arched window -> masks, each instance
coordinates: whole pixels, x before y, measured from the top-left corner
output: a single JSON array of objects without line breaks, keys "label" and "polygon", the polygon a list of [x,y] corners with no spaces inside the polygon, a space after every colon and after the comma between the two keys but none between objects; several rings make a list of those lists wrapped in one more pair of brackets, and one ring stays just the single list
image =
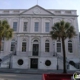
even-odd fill
[{"label": "arched window", "polygon": [[47,43],[49,43],[49,40],[44,41]]},{"label": "arched window", "polygon": [[49,40],[46,40],[45,43],[45,52],[49,52],[49,47],[50,49],[49,44]]},{"label": "arched window", "polygon": [[57,41],[57,52],[61,52],[61,41]]},{"label": "arched window", "polygon": [[24,38],[23,41],[26,42],[26,38]]},{"label": "arched window", "polygon": [[72,40],[69,40],[68,43],[68,50],[71,54],[73,52],[72,47]]},{"label": "arched window", "polygon": [[14,51],[15,47],[15,42],[16,42],[14,38],[11,42],[11,51]]},{"label": "arched window", "polygon": [[26,39],[23,39],[22,44],[22,52],[26,52],[26,51],[27,47],[26,49],[27,42],[26,44]]},{"label": "arched window", "polygon": [[34,42],[38,42],[38,40],[34,40]]}]

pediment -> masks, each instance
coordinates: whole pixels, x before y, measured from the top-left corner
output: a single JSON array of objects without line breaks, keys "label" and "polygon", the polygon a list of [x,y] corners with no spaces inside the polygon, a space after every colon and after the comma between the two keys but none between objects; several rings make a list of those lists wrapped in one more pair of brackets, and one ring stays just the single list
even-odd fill
[{"label": "pediment", "polygon": [[47,10],[37,5],[33,7],[32,7],[29,9],[22,12],[21,14],[34,14],[47,15],[54,15],[54,14]]}]

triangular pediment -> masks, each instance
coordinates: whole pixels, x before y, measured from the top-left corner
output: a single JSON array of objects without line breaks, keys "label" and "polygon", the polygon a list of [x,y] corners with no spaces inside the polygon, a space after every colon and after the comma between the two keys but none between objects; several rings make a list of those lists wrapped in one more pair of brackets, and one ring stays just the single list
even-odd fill
[{"label": "triangular pediment", "polygon": [[47,10],[43,8],[38,5],[34,6],[29,9],[22,12],[21,14],[35,14],[48,15],[54,15],[54,14]]}]

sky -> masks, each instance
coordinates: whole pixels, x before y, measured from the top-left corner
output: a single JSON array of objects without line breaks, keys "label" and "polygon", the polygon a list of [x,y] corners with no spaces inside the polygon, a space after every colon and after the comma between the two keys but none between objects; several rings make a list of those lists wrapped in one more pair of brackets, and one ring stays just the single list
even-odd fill
[{"label": "sky", "polygon": [[[78,19],[79,33],[80,31],[80,0],[38,0],[38,5],[46,9],[60,9],[73,10],[77,10]],[[0,0],[0,9],[28,9],[36,5],[37,4],[37,0]]]}]

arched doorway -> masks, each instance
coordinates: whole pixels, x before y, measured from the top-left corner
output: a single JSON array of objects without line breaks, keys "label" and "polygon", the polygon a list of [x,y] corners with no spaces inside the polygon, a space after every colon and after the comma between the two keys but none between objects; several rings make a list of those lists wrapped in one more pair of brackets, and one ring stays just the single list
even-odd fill
[{"label": "arched doorway", "polygon": [[34,56],[38,56],[39,52],[39,44],[38,40],[34,40],[33,42],[32,51],[32,55]]}]

